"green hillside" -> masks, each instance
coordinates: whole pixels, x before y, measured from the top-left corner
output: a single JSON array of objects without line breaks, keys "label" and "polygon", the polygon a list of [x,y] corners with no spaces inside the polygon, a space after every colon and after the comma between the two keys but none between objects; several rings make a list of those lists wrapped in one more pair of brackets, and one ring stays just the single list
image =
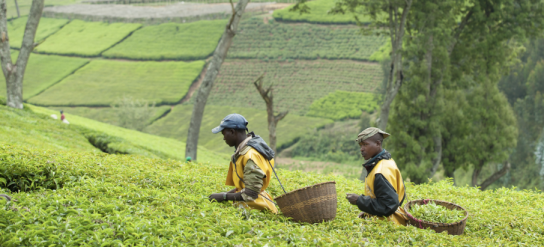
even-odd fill
[{"label": "green hillside", "polygon": [[56,33],[52,35],[42,44],[35,48],[36,52],[41,53],[86,56],[97,56],[110,47],[121,41],[131,33],[141,27],[141,24],[125,23],[117,23],[89,22],[78,20],[73,20]]},{"label": "green hillside", "polygon": [[[59,82],[66,77],[89,62],[88,59],[73,57],[66,57],[49,55],[31,54],[28,62],[23,81],[23,98],[26,100],[42,92],[48,88]],[[12,60],[15,62],[19,53],[12,49]],[[5,97],[7,87],[3,86],[0,89],[0,94]],[[2,75],[0,79],[0,84],[5,85],[5,77]]]},{"label": "green hillside", "polygon": [[[65,19],[41,18],[38,27],[35,37],[35,42],[39,42],[38,43],[59,30],[70,21]],[[7,23],[10,46],[13,48],[20,48],[23,40],[24,32],[28,18],[26,17],[23,17],[11,20]]]},{"label": "green hillside", "polygon": [[[119,118],[118,116],[121,110],[122,109],[107,107],[48,107],[58,111],[62,110],[66,113],[83,117],[118,126],[119,124]],[[156,106],[152,115],[148,120],[147,118],[147,123],[149,124],[168,112],[173,107],[166,105],[162,106]]]},{"label": "green hillside", "polygon": [[205,20],[186,24],[168,23],[151,26],[147,26],[135,32],[124,41],[105,52],[103,56],[109,58],[122,58],[140,60],[190,60],[205,59],[211,55],[215,49],[227,22],[226,20],[215,20],[209,21]]},{"label": "green hillside", "polygon": [[[316,0],[314,1],[309,1],[305,4],[309,9],[310,13],[306,13],[302,14],[295,12],[290,11],[291,7],[286,8],[274,11],[273,16],[276,20],[288,22],[307,22],[321,24],[357,24],[352,14],[337,14],[333,15],[328,13],[330,9],[335,6],[335,0]],[[368,23],[372,20],[368,17],[362,16],[358,16],[360,21],[363,23]]]},{"label": "green hillside", "polygon": [[228,60],[223,63],[221,71],[213,86],[207,105],[227,105],[235,107],[249,107],[264,110],[266,106],[264,102],[253,83],[261,74],[265,73],[265,86],[273,83],[274,93],[274,106],[280,111],[289,110],[292,114],[304,115],[308,110],[312,102],[338,90],[357,92],[373,92],[378,88],[383,78],[380,65],[375,63],[359,62],[344,60],[336,60],[332,61],[319,59],[314,61],[297,60],[290,62],[281,62],[273,61],[267,62],[256,60]]},{"label": "green hillside", "polygon": [[[227,115],[233,113],[238,113],[243,115],[249,122],[248,129],[268,141],[268,124],[266,111],[252,108],[241,108],[228,105],[221,106],[207,105],[205,109],[199,136],[199,145],[205,147],[210,150],[227,153],[233,153],[233,148],[226,145],[221,134],[212,134],[211,129],[219,125],[222,119]],[[160,119],[145,129],[146,132],[180,140],[186,140],[188,130],[193,107],[193,105],[178,105],[165,117]],[[331,120],[316,118],[304,117],[293,114],[288,114],[285,119],[281,120],[277,127],[277,147],[284,145],[289,144],[310,131],[333,122]]]},{"label": "green hillside", "polygon": [[87,65],[41,94],[29,100],[30,103],[47,106],[108,106],[123,96],[128,96],[141,100],[145,100],[159,104],[174,104],[181,100],[188,90],[193,81],[199,76],[205,63],[204,61],[184,62],[136,62],[105,60],[94,60]]},{"label": "green hillside", "polygon": [[240,33],[234,37],[233,44],[228,53],[228,58],[234,58],[253,59],[258,58],[263,60],[274,59],[284,60],[289,59],[338,59],[369,60],[373,53],[377,51],[387,40],[387,36],[375,36],[377,35],[366,36],[362,35],[359,27],[352,25],[343,26],[341,25],[327,25],[327,26],[307,24],[289,24],[278,22],[272,22],[265,24],[261,18],[250,18],[240,23]]},{"label": "green hillside", "polygon": [[341,91],[338,90],[320,99],[313,102],[308,111],[307,116],[327,118],[335,120],[341,120],[351,118],[360,118],[362,112],[366,112],[371,113],[379,107],[376,101],[376,95],[372,93],[365,93]]}]

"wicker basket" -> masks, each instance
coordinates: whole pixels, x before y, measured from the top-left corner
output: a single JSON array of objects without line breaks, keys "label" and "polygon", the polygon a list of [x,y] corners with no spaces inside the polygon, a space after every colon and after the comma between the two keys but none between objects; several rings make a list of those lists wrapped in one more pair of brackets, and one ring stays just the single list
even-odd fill
[{"label": "wicker basket", "polygon": [[294,220],[299,222],[318,223],[332,220],[336,217],[337,203],[337,196],[335,182],[333,181],[318,184],[295,190],[281,196],[274,198],[282,212],[285,216],[290,217]]},{"label": "wicker basket", "polygon": [[[451,235],[459,235],[463,234],[467,219],[469,214],[467,210],[460,206],[456,204],[444,201],[428,199],[422,200],[414,200],[407,203],[404,207],[408,220],[409,225],[412,225],[422,229],[429,228],[433,230],[438,233],[446,231]],[[432,201],[438,205],[441,205],[451,210],[464,210],[465,216],[461,221],[453,223],[440,223],[430,222],[422,220],[417,219],[409,213],[412,206],[416,204],[421,205],[428,203]]]}]

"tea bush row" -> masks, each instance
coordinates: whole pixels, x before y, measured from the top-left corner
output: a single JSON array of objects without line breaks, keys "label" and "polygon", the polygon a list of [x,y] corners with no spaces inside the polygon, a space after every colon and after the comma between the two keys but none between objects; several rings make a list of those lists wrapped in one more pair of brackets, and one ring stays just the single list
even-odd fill
[{"label": "tea bush row", "polygon": [[[53,34],[59,30],[70,21],[66,19],[41,18],[36,32],[34,42],[39,43],[49,36]],[[13,19],[7,22],[8,32],[9,37],[10,47],[20,49],[21,47],[28,17],[20,17],[22,18]]]},{"label": "tea bush row", "polygon": [[[122,95],[150,102],[154,102],[158,105],[165,104],[174,104],[180,101],[188,91],[190,86],[200,74],[205,64],[205,61],[183,62],[135,62],[104,60],[93,60],[88,64],[60,82],[39,95],[30,99],[30,103],[49,106],[109,106]],[[86,94],[81,94],[82,90]]]},{"label": "tea bush row", "polygon": [[69,55],[84,56],[91,57],[98,56],[104,51],[121,41],[130,34],[141,27],[142,24],[124,23],[87,22],[79,20],[73,20],[57,32],[49,37],[41,44],[35,48],[35,52],[42,53]]},{"label": "tea bush row", "polygon": [[378,108],[377,98],[378,96],[372,93],[342,91],[338,90],[320,99],[313,102],[306,116],[327,118],[335,120],[339,120],[351,118],[359,118],[363,112],[371,113]]},{"label": "tea bush row", "polygon": [[[287,245],[308,246],[341,245],[352,246],[368,245],[435,246],[449,245],[468,246],[483,246],[540,245],[544,240],[544,228],[541,223],[544,199],[539,192],[503,188],[492,191],[480,191],[476,188],[452,186],[451,181],[418,185],[407,183],[407,200],[430,198],[454,202],[466,208],[470,213],[464,235],[452,236],[410,226],[394,226],[391,222],[356,218],[359,210],[344,199],[346,192],[362,193],[364,189],[360,182],[335,176],[279,170],[278,174],[288,191],[322,182],[335,180],[338,194],[338,207],[336,220],[319,224],[294,223],[281,215],[238,209],[227,203],[210,203],[206,196],[214,192],[230,190],[224,184],[228,163],[184,163],[177,161],[146,158],[141,156],[97,154],[74,151],[51,151],[27,149],[16,146],[2,145],[2,153],[25,160],[28,164],[38,164],[53,160],[59,169],[70,175],[61,187],[54,190],[43,188],[27,192],[13,193],[0,187],[0,193],[6,193],[18,200],[7,203],[0,198],[0,246],[55,245],[93,245],[118,246],[122,245],[165,246],[203,245],[283,246]],[[274,196],[282,195],[281,189],[276,181],[272,181],[268,191]],[[20,169],[31,169],[29,165]]]},{"label": "tea bush row", "polygon": [[136,31],[124,41],[103,53],[103,56],[107,58],[122,58],[138,60],[192,60],[205,59],[211,56],[217,45],[217,44],[223,33],[227,22],[226,20],[204,20],[185,24],[173,23],[167,23],[158,25],[148,26]]},{"label": "tea bush row", "polygon": [[369,61],[373,53],[377,51],[388,39],[384,36],[366,36],[361,33],[359,27],[350,25],[348,26],[340,26],[336,25],[324,26],[308,24],[299,24],[295,25],[272,21],[268,24],[263,23],[262,19],[255,18],[251,18],[241,22],[239,27],[240,31],[235,37],[228,54],[228,58],[238,58],[249,59],[258,58],[262,60],[314,59],[348,59]]},{"label": "tea bush row", "polygon": [[223,65],[220,73],[210,94],[207,105],[227,105],[237,107],[249,107],[264,110],[266,106],[261,96],[257,92],[253,83],[259,76],[265,73],[264,82],[265,86],[273,85],[274,101],[274,106],[277,111],[284,111],[289,110],[292,114],[305,115],[313,101],[322,98],[336,90],[340,90],[356,92],[372,92],[377,89],[383,77],[379,64],[341,60],[319,60],[311,61],[299,60],[292,62],[285,62],[271,61],[267,62],[255,60],[227,60]]},{"label": "tea bush row", "polygon": [[[301,14],[297,12],[290,11],[292,7],[288,7],[283,9],[275,10],[273,14],[274,18],[279,21],[292,22],[305,22],[323,24],[356,24],[355,17],[351,14],[344,14],[346,15],[338,14],[332,15],[328,14],[329,10],[335,6],[335,1],[327,0],[316,0],[307,2],[306,5],[310,9],[308,13]],[[370,23],[371,19],[368,17],[362,16],[358,16],[360,21],[363,23]]]}]

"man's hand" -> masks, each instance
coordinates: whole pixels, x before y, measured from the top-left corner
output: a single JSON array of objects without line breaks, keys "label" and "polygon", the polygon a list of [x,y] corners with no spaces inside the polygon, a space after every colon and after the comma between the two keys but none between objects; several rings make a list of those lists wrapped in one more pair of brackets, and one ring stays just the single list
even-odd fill
[{"label": "man's hand", "polygon": [[224,193],[215,193],[210,195],[209,198],[209,199],[212,203],[214,200],[218,202],[222,202],[225,201],[225,197],[226,193],[222,192]]},{"label": "man's hand", "polygon": [[359,195],[350,193],[348,193],[346,194],[346,198],[352,205],[356,205],[356,202],[359,197]]}]

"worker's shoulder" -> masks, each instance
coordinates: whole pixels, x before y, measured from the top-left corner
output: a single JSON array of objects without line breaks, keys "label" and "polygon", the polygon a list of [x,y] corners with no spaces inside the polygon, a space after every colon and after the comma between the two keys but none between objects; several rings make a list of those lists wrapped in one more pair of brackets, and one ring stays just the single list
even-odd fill
[{"label": "worker's shoulder", "polygon": [[382,173],[385,171],[399,170],[394,160],[391,158],[392,159],[385,160],[385,159],[378,162],[378,164],[376,165],[378,169],[377,169],[376,173]]},{"label": "worker's shoulder", "polygon": [[240,151],[240,155],[242,155],[249,159],[256,156],[256,155],[261,156],[263,155],[260,153],[254,148],[250,146],[246,146]]}]

